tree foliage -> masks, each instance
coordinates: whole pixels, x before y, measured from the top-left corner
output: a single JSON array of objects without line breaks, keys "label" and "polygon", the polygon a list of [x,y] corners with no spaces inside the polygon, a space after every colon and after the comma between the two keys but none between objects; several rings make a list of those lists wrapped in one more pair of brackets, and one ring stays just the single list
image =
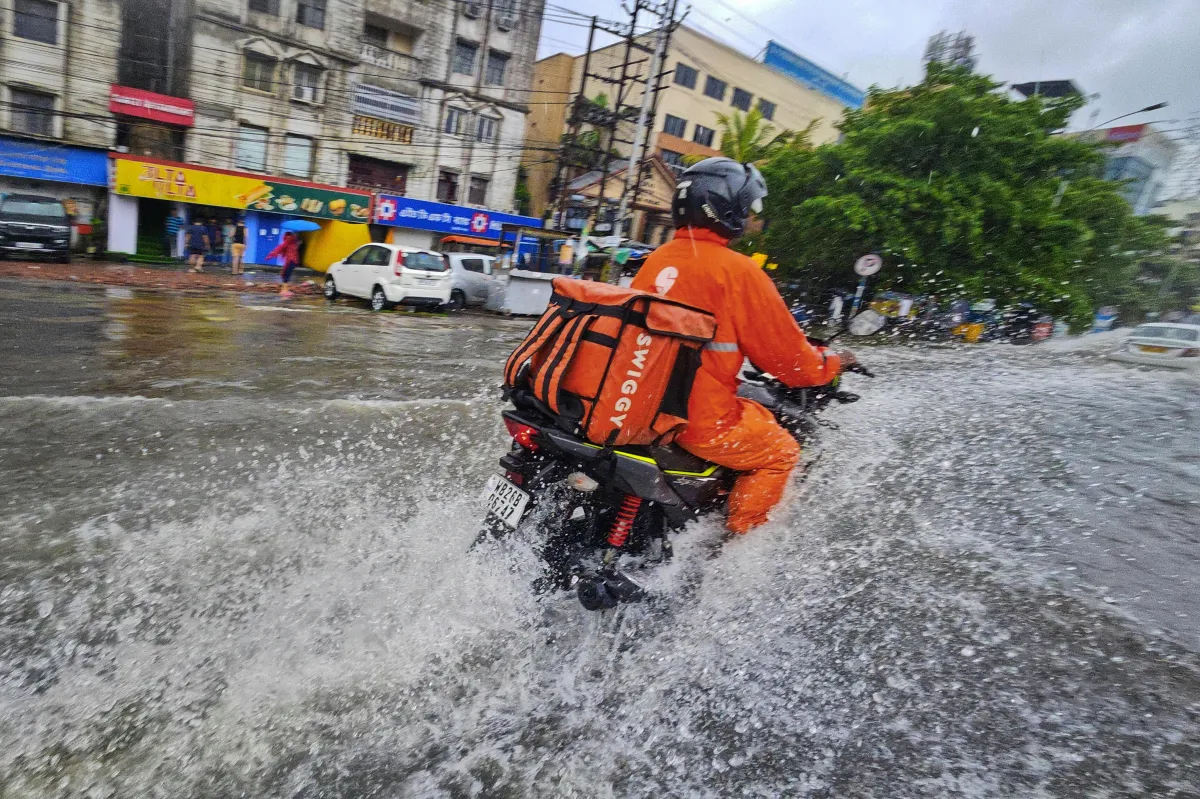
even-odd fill
[{"label": "tree foliage", "polygon": [[1100,146],[1060,132],[1081,100],[1010,99],[992,79],[962,69],[931,64],[922,83],[902,90],[872,89],[862,110],[849,111],[840,125],[842,141],[816,148],[782,147],[771,153],[764,169],[770,191],[764,213],[768,226],[756,245],[767,249],[790,278],[815,294],[830,288],[851,288],[857,279],[850,268],[858,255],[879,252],[887,264],[879,279],[880,288],[1008,302],[1031,301],[1056,315],[1082,321],[1098,302],[1120,302],[1143,256],[1164,246],[1162,226],[1154,220],[1134,217],[1117,184],[1098,178],[1105,155]]},{"label": "tree foliage", "polygon": [[[754,107],[750,112],[743,114],[735,111],[731,114],[716,113],[716,117],[720,139],[720,152],[725,156],[743,163],[761,163],[788,147],[806,148],[810,146],[811,131],[820,120],[815,120],[802,131],[780,130],[766,121],[758,107]],[[695,163],[709,156],[691,155],[684,158],[685,164]]]}]

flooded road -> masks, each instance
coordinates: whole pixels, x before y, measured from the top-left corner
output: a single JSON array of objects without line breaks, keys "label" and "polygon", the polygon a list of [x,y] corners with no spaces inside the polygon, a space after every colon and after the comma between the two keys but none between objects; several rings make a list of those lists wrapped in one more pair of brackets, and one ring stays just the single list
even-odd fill
[{"label": "flooded road", "polygon": [[497,398],[501,363],[530,323],[482,316],[373,315],[360,304],[232,296],[211,298],[0,281],[0,797],[1001,797],[1200,797],[1200,379],[1105,363],[1102,341],[1053,342],[1035,347],[874,348],[861,355],[881,376],[852,382],[863,401],[831,410],[809,481],[795,485],[777,519],[709,562],[696,553],[712,519],[683,531],[678,562],[657,579],[672,599],[601,615],[527,592],[532,563],[464,554],[482,512],[477,492],[506,445]]}]

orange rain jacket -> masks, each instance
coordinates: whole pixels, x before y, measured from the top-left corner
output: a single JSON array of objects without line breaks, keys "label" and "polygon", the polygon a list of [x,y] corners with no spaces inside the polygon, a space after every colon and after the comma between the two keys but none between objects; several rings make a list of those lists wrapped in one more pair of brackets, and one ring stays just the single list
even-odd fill
[{"label": "orange rain jacket", "polygon": [[736,396],[744,356],[791,387],[830,383],[840,372],[839,356],[809,344],[770,279],[752,260],[727,248],[728,241],[705,229],[677,230],[674,239],[651,254],[633,282],[634,288],[657,293],[713,313],[717,320],[716,338],[705,347],[690,397],[688,426],[676,441],[692,454],[741,472],[729,497],[727,528],[742,535],[767,520],[769,512],[781,499],[790,474],[800,455],[799,445],[760,404]]},{"label": "orange rain jacket", "polygon": [[770,278],[753,260],[726,247],[729,241],[706,229],[690,228],[677,231],[673,240],[650,254],[631,287],[666,296],[713,313],[717,320],[716,338],[703,351],[701,367],[695,379],[689,405],[689,424],[680,443],[707,437],[723,418],[729,424],[729,415],[738,413],[737,391],[744,357],[748,357],[756,367],[770,373],[790,387],[821,385],[831,382],[840,372],[840,360],[836,354],[813,346],[802,333]]}]

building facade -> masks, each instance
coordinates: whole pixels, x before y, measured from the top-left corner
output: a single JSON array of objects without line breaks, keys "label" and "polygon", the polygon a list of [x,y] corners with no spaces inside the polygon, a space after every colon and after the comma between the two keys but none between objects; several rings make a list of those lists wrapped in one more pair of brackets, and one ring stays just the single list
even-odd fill
[{"label": "building facade", "polygon": [[[347,190],[329,200],[347,223],[370,223],[370,207],[359,196],[381,192],[476,209],[512,210],[544,0],[457,0],[447,3],[395,0],[0,0],[5,30],[0,42],[0,89],[4,103],[0,133],[48,147],[79,146],[114,152],[117,161],[138,162],[146,181],[115,184],[108,213],[124,233],[109,241],[110,249],[132,252],[152,246],[149,229],[173,216],[303,212],[316,208],[320,191]],[[247,192],[233,192],[227,204],[208,205],[185,194],[223,197],[219,187],[244,178],[287,187],[242,204]],[[396,240],[427,247],[435,243],[433,235],[397,228],[388,234]],[[191,189],[161,191],[171,180]],[[305,185],[309,201],[303,209],[297,202]],[[326,202],[315,218],[331,213]]]},{"label": "building facade", "polygon": [[[771,41],[761,62],[692,28],[683,25],[672,34],[664,65],[666,71],[648,138],[647,154],[658,158],[675,172],[681,171],[685,155],[719,155],[721,129],[717,116],[745,113],[757,106],[776,131],[801,131],[812,125],[812,141],[817,144],[837,139],[836,125],[847,106],[858,107],[862,102],[862,91]],[[584,58],[558,54],[535,63],[533,83],[556,96],[565,90],[565,99],[539,116],[537,134],[531,125],[525,155],[534,214],[544,214],[556,204],[556,164],[546,162],[545,148],[556,143],[568,129],[567,102],[576,96],[584,79]],[[604,79],[588,78],[585,93],[589,100],[603,94],[608,104],[614,102],[610,81],[620,79],[625,56],[625,44],[617,44],[591,53],[588,71]],[[622,105],[637,107],[641,102],[650,57],[636,53],[626,74],[637,81]],[[611,148],[628,158],[633,131],[632,123],[622,123]],[[648,34],[639,40],[647,47],[654,45],[654,34]],[[567,62],[571,68],[569,83],[564,73]],[[625,168],[615,158],[613,168]]]},{"label": "building facade", "polygon": [[1147,215],[1159,199],[1179,145],[1149,124],[1136,124],[1089,131],[1079,135],[1086,139],[1104,142],[1112,147],[1106,152],[1105,179],[1125,182],[1123,194],[1137,215]]}]

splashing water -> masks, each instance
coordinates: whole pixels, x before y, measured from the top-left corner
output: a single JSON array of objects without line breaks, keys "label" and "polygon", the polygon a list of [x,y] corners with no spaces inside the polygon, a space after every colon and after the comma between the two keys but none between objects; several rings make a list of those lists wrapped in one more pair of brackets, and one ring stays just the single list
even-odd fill
[{"label": "splashing water", "polygon": [[[0,400],[0,796],[127,797],[1057,796],[1194,795],[1200,790],[1200,681],[1195,620],[1197,427],[1194,378],[1107,365],[1089,348],[878,349],[863,356],[882,376],[860,387],[864,401],[832,411],[818,446],[822,459],[767,526],[705,558],[717,520],[699,520],[680,536],[677,562],[648,580],[660,598],[605,614],[587,614],[571,599],[534,597],[527,589],[537,567],[527,551],[466,553],[482,512],[476,495],[506,444],[491,385],[521,326],[474,318],[471,381],[439,382],[420,372],[455,360],[423,319],[387,331],[386,351],[414,353],[400,365],[339,353],[340,361],[302,360],[304,373],[286,387],[228,368],[248,389],[192,383],[153,389],[154,373],[137,375],[142,396],[52,385]],[[352,364],[378,387],[369,398],[345,399]],[[371,317],[341,313],[338,324],[363,335]],[[283,352],[289,359],[321,356],[311,341]]]}]

